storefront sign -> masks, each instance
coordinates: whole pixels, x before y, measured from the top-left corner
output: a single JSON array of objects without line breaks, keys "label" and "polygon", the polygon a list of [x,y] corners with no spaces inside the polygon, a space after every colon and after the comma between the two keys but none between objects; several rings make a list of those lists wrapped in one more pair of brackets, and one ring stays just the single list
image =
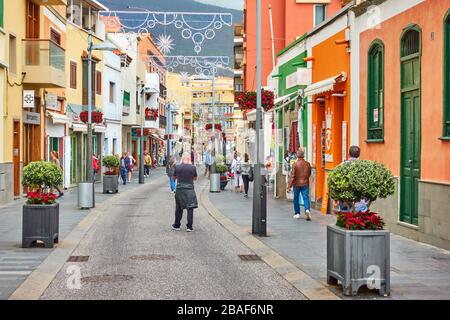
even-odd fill
[{"label": "storefront sign", "polygon": [[23,114],[23,123],[25,124],[40,125],[40,113],[39,113],[24,111]]},{"label": "storefront sign", "polygon": [[34,108],[35,106],[35,91],[33,90],[24,90],[23,93],[23,108]]},{"label": "storefront sign", "polygon": [[45,98],[46,109],[50,110],[61,111],[61,107],[58,103],[58,99],[57,95],[53,94],[47,94],[46,93]]},{"label": "storefront sign", "polygon": [[325,154],[325,161],[328,162],[333,162],[333,158],[332,149],[333,145],[332,136],[332,121],[333,113],[332,113],[329,108],[326,114],[326,118],[325,139],[325,143],[326,147]]}]

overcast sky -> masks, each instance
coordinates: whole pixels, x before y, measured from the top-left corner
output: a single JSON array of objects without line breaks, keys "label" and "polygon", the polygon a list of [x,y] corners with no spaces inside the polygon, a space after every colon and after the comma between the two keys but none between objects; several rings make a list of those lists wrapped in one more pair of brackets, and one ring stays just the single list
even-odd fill
[{"label": "overcast sky", "polygon": [[224,7],[229,8],[240,10],[244,9],[243,8],[243,1],[245,0],[196,0],[196,1],[205,3],[213,5],[216,5]]}]

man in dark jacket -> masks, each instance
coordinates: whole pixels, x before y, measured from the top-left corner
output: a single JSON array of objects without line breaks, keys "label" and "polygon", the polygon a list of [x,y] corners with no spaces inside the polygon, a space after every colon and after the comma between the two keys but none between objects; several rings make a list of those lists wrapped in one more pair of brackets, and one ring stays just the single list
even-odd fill
[{"label": "man in dark jacket", "polygon": [[195,208],[198,208],[198,204],[194,186],[194,181],[197,180],[197,176],[196,167],[191,164],[190,154],[186,152],[182,155],[181,163],[175,167],[175,171],[173,177],[177,182],[175,197],[176,204],[175,217],[175,222],[172,226],[173,230],[179,231],[183,214],[183,210],[187,209],[187,232],[193,232],[193,213]]},{"label": "man in dark jacket", "polygon": [[294,218],[299,220],[300,216],[300,209],[299,198],[301,193],[303,200],[305,208],[306,217],[307,221],[311,221],[310,207],[309,190],[309,181],[311,174],[311,167],[309,163],[304,159],[305,153],[303,149],[299,148],[297,152],[297,161],[293,166],[291,170],[291,178],[288,185],[288,189],[289,193],[293,186],[294,192],[294,207],[295,213]]},{"label": "man in dark jacket", "polygon": [[123,152],[123,156],[120,159],[120,175],[124,185],[126,185],[127,181],[127,175],[129,167],[130,167],[131,161],[129,157],[127,152]]}]

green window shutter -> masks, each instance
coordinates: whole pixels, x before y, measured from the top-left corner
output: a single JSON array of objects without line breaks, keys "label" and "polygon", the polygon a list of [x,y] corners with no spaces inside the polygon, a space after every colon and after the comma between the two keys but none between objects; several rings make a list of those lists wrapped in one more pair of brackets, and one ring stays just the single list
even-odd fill
[{"label": "green window shutter", "polygon": [[0,0],[0,27],[4,28],[4,0]]},{"label": "green window shutter", "polygon": [[445,21],[444,32],[444,111],[443,132],[443,136],[446,138],[450,138],[450,10]]},{"label": "green window shutter", "polygon": [[131,103],[130,102],[130,93],[126,91],[124,91],[123,100],[123,105],[129,107],[130,107]]},{"label": "green window shutter", "polygon": [[368,64],[368,80],[367,115],[367,141],[383,141],[384,137],[384,61],[384,48],[382,43],[376,40],[369,51]]}]

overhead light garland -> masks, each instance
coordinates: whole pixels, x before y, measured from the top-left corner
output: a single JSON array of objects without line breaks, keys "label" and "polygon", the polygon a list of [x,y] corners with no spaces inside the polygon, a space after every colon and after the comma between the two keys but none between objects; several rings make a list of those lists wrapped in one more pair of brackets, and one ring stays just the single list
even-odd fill
[{"label": "overhead light garland", "polygon": [[[213,71],[217,74],[218,68],[233,71],[229,68],[225,68],[230,64],[230,57],[226,56],[164,56],[164,59],[161,59],[162,56],[158,55],[148,55],[149,62],[153,65],[158,68],[165,68],[169,72],[173,73],[178,67],[183,66],[188,66],[194,69],[197,75],[203,75],[207,76],[211,75]],[[189,74],[186,72],[182,72],[181,75],[186,77]]]},{"label": "overhead light garland", "polygon": [[[106,25],[117,30],[117,32],[126,33],[148,34],[153,29],[159,26],[165,27],[169,26],[173,26],[178,29],[182,38],[193,42],[195,54],[199,54],[202,50],[203,45],[205,41],[214,39],[217,31],[227,27],[232,27],[233,23],[233,17],[231,13],[205,13],[183,12],[166,12],[144,11],[99,11],[100,16],[105,17]],[[165,49],[173,45],[173,41],[167,46],[168,35],[164,35]]]}]

